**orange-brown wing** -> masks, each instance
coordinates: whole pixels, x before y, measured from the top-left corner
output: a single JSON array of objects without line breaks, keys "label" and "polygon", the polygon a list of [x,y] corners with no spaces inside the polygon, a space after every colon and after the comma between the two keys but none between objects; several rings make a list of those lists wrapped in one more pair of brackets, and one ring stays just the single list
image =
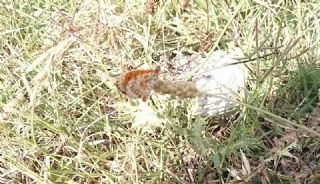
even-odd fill
[{"label": "orange-brown wing", "polygon": [[152,90],[157,83],[158,82],[158,78],[160,71],[160,70],[157,66],[156,70],[133,70],[126,72],[120,76],[117,82],[117,86],[120,91],[128,96],[132,98],[142,98],[144,101],[149,97]]},{"label": "orange-brown wing", "polygon": [[144,100],[146,100],[150,95],[155,85],[158,81],[158,74],[156,73],[146,73],[142,75],[141,75],[133,80],[129,81],[126,88],[126,93],[129,97],[136,98],[141,98]]}]

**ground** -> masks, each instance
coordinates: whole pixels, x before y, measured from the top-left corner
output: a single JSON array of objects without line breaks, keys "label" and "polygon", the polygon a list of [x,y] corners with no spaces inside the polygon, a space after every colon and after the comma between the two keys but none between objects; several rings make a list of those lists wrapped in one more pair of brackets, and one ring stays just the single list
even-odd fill
[{"label": "ground", "polygon": [[[320,77],[320,3],[316,1],[251,1],[239,0],[219,1],[197,0],[174,0],[170,1],[150,0],[127,1],[59,0],[50,1],[0,0],[0,7],[0,183],[263,183],[320,183],[320,144],[320,105],[319,101]],[[243,57],[237,59],[246,66],[249,72],[243,99],[238,100],[238,109],[215,117],[203,117],[193,113],[194,99],[182,99],[154,94],[146,102],[126,96],[117,89],[116,80],[121,73],[130,69],[153,69],[161,65],[161,77],[175,78],[176,67],[171,63],[175,57],[182,54],[188,56],[195,54],[206,56],[218,50],[228,53],[241,52]],[[147,119],[153,122],[149,127]]]}]

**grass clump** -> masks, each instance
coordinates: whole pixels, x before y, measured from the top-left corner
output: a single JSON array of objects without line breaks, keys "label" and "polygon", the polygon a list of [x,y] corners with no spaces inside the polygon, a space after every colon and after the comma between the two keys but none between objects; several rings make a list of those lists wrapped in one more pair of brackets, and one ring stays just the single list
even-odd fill
[{"label": "grass clump", "polygon": [[[5,183],[212,183],[233,183],[240,182],[263,183],[314,183],[319,180],[319,115],[320,64],[318,2],[288,1],[267,2],[231,1],[143,1],[58,1],[48,2],[40,1],[0,1],[0,89],[0,182]],[[173,98],[167,99],[156,94],[145,104],[135,100],[128,99],[117,90],[115,83],[117,75],[129,67],[153,68],[160,64],[165,75],[171,75],[170,61],[178,54],[211,53],[216,50],[223,50],[231,53],[236,49],[245,55],[239,61],[245,63],[250,73],[244,98],[236,111],[223,116],[206,118],[194,114],[194,99],[182,100]],[[148,124],[139,127],[143,122]]]}]

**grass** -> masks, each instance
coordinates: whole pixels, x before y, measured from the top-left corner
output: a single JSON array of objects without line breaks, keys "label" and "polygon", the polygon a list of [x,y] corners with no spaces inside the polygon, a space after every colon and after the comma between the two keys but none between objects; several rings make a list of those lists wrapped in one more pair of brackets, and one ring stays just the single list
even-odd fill
[{"label": "grass", "polygon": [[[207,1],[203,0],[185,1],[63,1],[0,1],[0,179],[0,183],[237,183],[317,183],[320,179],[319,144],[319,129],[320,49],[319,45],[320,33],[319,10],[320,4],[316,1],[305,2],[301,1]],[[217,49],[232,53],[236,50],[241,51],[244,57],[238,58],[250,71],[244,98],[235,111],[221,116],[206,118],[194,114],[194,99],[183,100],[155,95],[145,104],[122,95],[115,86],[115,80],[120,73],[128,68],[153,68],[159,64],[166,75],[174,78],[170,63],[177,53],[188,55],[199,53],[208,55]]]}]

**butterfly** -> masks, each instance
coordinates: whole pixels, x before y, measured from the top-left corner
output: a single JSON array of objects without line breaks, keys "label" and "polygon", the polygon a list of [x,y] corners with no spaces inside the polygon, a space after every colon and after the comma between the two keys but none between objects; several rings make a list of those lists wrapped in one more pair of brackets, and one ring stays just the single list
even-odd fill
[{"label": "butterfly", "polygon": [[139,69],[131,70],[127,71],[122,74],[121,74],[116,83],[116,85],[119,91],[131,98],[141,98],[144,102],[148,99],[151,94],[151,92],[158,83],[159,81],[160,68],[158,65],[155,69],[151,69],[147,70]]}]

